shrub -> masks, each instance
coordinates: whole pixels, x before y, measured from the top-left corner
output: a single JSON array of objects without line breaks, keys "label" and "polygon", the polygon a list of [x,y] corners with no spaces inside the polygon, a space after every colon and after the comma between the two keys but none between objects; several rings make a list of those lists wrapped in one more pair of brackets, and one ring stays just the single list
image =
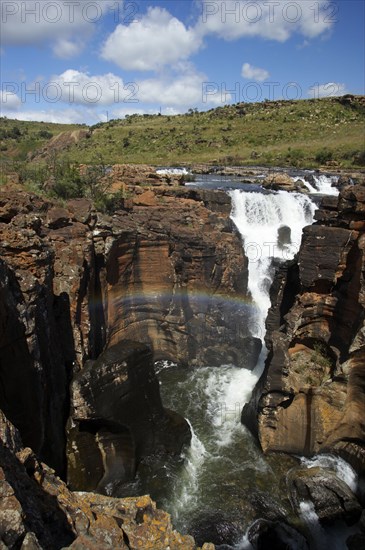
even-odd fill
[{"label": "shrub", "polygon": [[78,168],[67,163],[58,163],[55,165],[54,176],[54,182],[51,193],[58,197],[64,199],[78,198],[84,196],[85,185],[80,175]]},{"label": "shrub", "polygon": [[324,149],[321,151],[320,151],[316,154],[315,159],[318,163],[323,164],[324,164],[329,161],[331,161],[333,157],[333,153],[331,151]]},{"label": "shrub", "polygon": [[47,139],[47,140],[52,138],[53,136],[54,135],[50,132],[46,130],[40,130],[38,133],[38,137],[42,139]]},{"label": "shrub", "polygon": [[361,151],[360,151],[354,155],[353,162],[354,164],[362,166],[365,166],[365,150]]}]

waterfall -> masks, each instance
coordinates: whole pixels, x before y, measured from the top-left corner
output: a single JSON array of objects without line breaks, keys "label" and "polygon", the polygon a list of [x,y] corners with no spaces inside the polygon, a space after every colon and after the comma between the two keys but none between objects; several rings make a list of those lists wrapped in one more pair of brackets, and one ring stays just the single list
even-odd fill
[{"label": "waterfall", "polygon": [[326,550],[327,547],[326,534],[324,530],[321,526],[313,504],[311,501],[302,501],[300,504],[300,515],[307,526],[311,537],[311,547],[314,550]]},{"label": "waterfall", "polygon": [[184,460],[184,466],[182,474],[177,479],[174,486],[174,496],[172,505],[170,509],[173,515],[177,519],[187,506],[196,507],[198,498],[198,477],[202,466],[208,454],[202,442],[196,434],[191,423],[187,420],[191,430],[192,437],[190,446],[182,456]]},{"label": "waterfall", "polygon": [[323,194],[332,195],[339,195],[339,190],[332,185],[337,183],[339,178],[336,176],[317,175],[313,175],[315,186],[319,193]]},{"label": "waterfall", "polygon": [[335,196],[339,194],[339,190],[334,185],[338,183],[339,177],[337,176],[317,175],[313,174],[311,177],[314,185],[301,176],[294,177],[293,179],[296,183],[296,181],[302,181],[310,193],[314,194],[318,194],[333,195]]},{"label": "waterfall", "polygon": [[233,208],[231,216],[243,239],[245,253],[249,261],[249,269],[248,288],[257,309],[256,316],[252,323],[252,336],[264,338],[265,321],[270,304],[269,291],[273,278],[272,267],[273,259],[278,258],[282,260],[292,259],[299,249],[303,227],[313,222],[313,218],[316,207],[314,203],[305,195],[280,191],[276,193],[246,192],[239,190],[234,190],[230,192]]}]

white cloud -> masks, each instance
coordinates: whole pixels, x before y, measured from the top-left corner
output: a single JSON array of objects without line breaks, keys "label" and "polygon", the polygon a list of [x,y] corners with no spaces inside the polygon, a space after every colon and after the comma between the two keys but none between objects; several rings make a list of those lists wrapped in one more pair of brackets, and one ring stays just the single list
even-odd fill
[{"label": "white cloud", "polygon": [[149,7],[146,14],[129,24],[119,24],[106,40],[101,50],[101,56],[105,59],[113,62],[123,69],[145,71],[159,71],[166,66],[172,66],[182,60],[186,60],[204,46],[204,37],[212,35],[228,40],[235,40],[247,37],[251,38],[256,37],[284,42],[296,33],[307,39],[314,38],[330,30],[334,24],[335,20],[326,0],[319,0],[313,5],[307,0],[298,0],[291,2],[284,0],[217,0],[213,2],[206,0],[197,0],[201,13],[194,26],[188,27],[162,7]]},{"label": "white cloud", "polygon": [[60,38],[53,46],[53,51],[56,56],[62,59],[66,59],[74,57],[80,53],[84,47],[84,43],[82,41],[78,42],[73,41],[65,38]]},{"label": "white cloud", "polygon": [[[125,108],[113,110],[112,115],[115,118],[125,118],[126,116],[136,114],[141,115],[146,114],[155,115],[159,113],[160,109],[159,107],[151,108],[146,108],[142,109],[142,108],[125,107]],[[184,110],[174,108],[174,107],[169,106],[167,107],[162,107],[161,112],[162,115],[171,116],[182,114]]]},{"label": "white cloud", "polygon": [[262,82],[270,77],[269,73],[267,70],[253,66],[248,63],[244,63],[242,67],[242,76],[247,79],[256,81],[261,82]]},{"label": "white cloud", "polygon": [[98,0],[91,2],[87,0],[53,0],[49,2],[30,0],[13,0],[9,1],[3,0],[0,5],[2,28],[2,46],[31,46],[51,43],[55,54],[61,57],[67,57],[78,54],[84,46],[86,40],[94,33],[95,25],[104,15],[112,10],[116,10],[117,3],[110,0]]},{"label": "white cloud", "polygon": [[30,121],[41,121],[54,123],[71,124],[81,124],[89,121],[90,124],[100,122],[103,117],[98,115],[97,113],[79,109],[70,109],[58,110],[48,109],[46,110],[36,110],[14,111],[10,111],[7,113],[7,117],[12,119]]},{"label": "white cloud", "polygon": [[75,105],[86,107],[95,112],[101,107],[112,107],[116,116],[123,116],[137,112],[148,112],[155,113],[157,108],[162,108],[166,114],[172,114],[183,111],[191,107],[197,107],[203,103],[207,105],[220,105],[222,101],[227,102],[232,98],[230,92],[224,92],[224,101],[219,88],[215,84],[214,91],[210,90],[206,75],[196,72],[193,66],[187,63],[178,64],[179,73],[172,72],[147,79],[142,79],[135,82],[125,82],[118,76],[112,73],[100,75],[93,75],[72,69],[68,69],[59,75],[55,75],[48,81],[40,81],[29,84],[25,82],[16,88],[12,88],[3,93],[9,109],[15,109],[22,103],[30,107],[30,103],[41,102],[49,107],[51,113],[59,103],[66,103],[71,107]]},{"label": "white cloud", "polygon": [[87,105],[91,107],[98,105],[109,105],[126,101],[131,95],[133,85],[125,85],[121,78],[111,73],[90,76],[90,74],[70,69],[60,75],[53,77],[51,81],[44,87],[44,90],[49,90],[50,104],[57,95],[60,95],[59,100],[73,104]]},{"label": "white cloud", "polygon": [[119,24],[114,31],[107,39],[102,49],[102,57],[107,60],[112,61],[122,68],[128,70],[138,70],[143,71],[158,70],[165,66],[187,58],[199,49],[202,43],[200,35],[190,28],[186,28],[184,24],[164,9],[159,7],[150,7],[145,15],[140,20],[132,22],[129,26]]},{"label": "white cloud", "polygon": [[298,0],[291,2],[284,0],[269,1],[265,0],[216,0],[212,2],[208,0],[199,0],[200,4],[201,14],[197,29],[202,35],[214,34],[226,40],[233,40],[244,37],[259,37],[283,42],[287,40],[295,33],[299,33],[306,37],[311,38],[318,36],[331,28],[335,21],[335,17],[328,9],[328,0],[319,0],[314,4],[306,0]]},{"label": "white cloud", "polygon": [[[124,83],[121,78],[111,73],[103,75],[91,75],[70,69],[52,79],[51,83],[63,90],[62,101],[68,102],[71,96],[71,103],[93,107],[114,105],[113,113],[117,116],[122,116],[126,114],[156,112],[155,107],[150,112],[148,106],[152,105],[160,107],[164,110],[169,109],[168,115],[183,111],[186,108],[197,106],[203,103],[203,92],[207,79],[206,75],[196,72],[190,64],[181,64],[179,68],[181,72],[139,80],[135,82]],[[222,101],[222,95],[218,89],[215,93],[207,93],[204,98],[204,102],[208,105],[220,105]],[[230,101],[230,95],[228,91],[225,95],[225,102]],[[50,93],[54,92],[50,86]]]},{"label": "white cloud", "polygon": [[10,92],[2,90],[1,92],[0,90],[0,102],[1,110],[11,110],[19,108],[21,104],[21,100],[18,95],[12,92]]},{"label": "white cloud", "polygon": [[[138,89],[139,87],[138,97],[142,103],[151,103],[163,106],[176,107],[196,107],[203,102],[203,96],[204,85],[207,81],[207,76],[197,73],[191,71],[185,74],[178,76],[171,76],[167,77],[146,79],[138,82]],[[206,94],[204,100],[207,104],[218,105],[222,104],[221,94],[217,92],[218,93]],[[226,101],[230,100],[230,94],[226,94]]]},{"label": "white cloud", "polygon": [[315,98],[326,97],[336,97],[344,95],[347,93],[346,85],[343,83],[338,83],[330,82],[323,84],[316,84],[311,87],[308,91],[308,95]]}]

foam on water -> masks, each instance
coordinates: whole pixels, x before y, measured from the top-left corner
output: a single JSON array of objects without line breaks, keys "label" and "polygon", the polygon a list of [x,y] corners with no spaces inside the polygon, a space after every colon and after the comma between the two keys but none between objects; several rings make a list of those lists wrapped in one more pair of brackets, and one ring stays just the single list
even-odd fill
[{"label": "foam on water", "polygon": [[185,510],[186,506],[194,507],[197,505],[198,495],[198,481],[199,473],[208,454],[202,442],[195,433],[191,423],[187,420],[191,430],[192,437],[191,442],[189,447],[183,455],[184,461],[184,465],[183,472],[177,480],[174,489],[174,497],[171,511],[174,515],[178,519],[181,514]]},{"label": "foam on water", "polygon": [[321,526],[313,504],[311,501],[304,501],[300,503],[300,515],[307,526],[312,538],[311,542],[312,542],[311,548],[314,550],[326,550],[327,546],[326,545],[326,534],[324,530]]},{"label": "foam on water", "polygon": [[208,400],[208,413],[214,433],[215,444],[221,447],[227,446],[231,443],[236,430],[241,429],[240,418],[241,412],[244,405],[250,398],[253,389],[258,379],[255,374],[247,370],[228,365],[223,366],[218,369],[211,368],[203,390]]}]

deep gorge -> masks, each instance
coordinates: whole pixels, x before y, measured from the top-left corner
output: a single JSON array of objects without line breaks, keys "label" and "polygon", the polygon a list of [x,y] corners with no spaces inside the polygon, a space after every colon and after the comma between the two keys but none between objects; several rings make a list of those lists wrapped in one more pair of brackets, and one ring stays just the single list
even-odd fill
[{"label": "deep gorge", "polygon": [[[1,251],[0,346],[0,408],[20,432],[24,446],[29,447],[76,491],[95,491],[113,496],[126,496],[138,470],[147,469],[156,456],[161,463],[175,461],[195,436],[182,411],[165,409],[153,361],[175,361],[177,372],[197,372],[201,369],[219,369],[221,365],[234,365],[249,375],[259,357],[263,332],[259,333],[249,283],[249,260],[244,251],[242,239],[231,218],[231,197],[224,192],[196,188],[136,187],[134,195],[113,218],[95,211],[89,201],[80,198],[61,206],[23,192],[0,194]],[[270,293],[271,306],[266,322],[268,356],[263,374],[243,410],[242,421],[250,429],[253,450],[257,440],[265,453],[285,453],[309,457],[320,453],[333,454],[348,462],[360,476],[364,469],[364,236],[365,187],[360,185],[345,187],[339,197],[325,197],[315,216],[317,223],[306,228],[298,257],[266,266],[274,280]],[[296,461],[281,455],[267,455],[272,468],[277,456],[281,464],[274,478],[292,470],[287,489],[295,516],[302,502],[313,501],[316,515],[321,521],[356,523],[361,516],[361,505],[342,480],[320,469],[296,468]],[[265,537],[288,537],[314,548],[311,538],[285,521],[286,506],[277,514],[252,498],[248,518],[262,519],[251,538],[255,547],[265,548]],[[204,517],[194,532],[198,541],[234,544],[243,536],[236,512],[233,523],[228,517],[210,519],[216,526],[221,520],[226,539],[210,541],[209,517]],[[25,522],[17,540],[24,540],[25,533],[33,532],[43,547],[56,547],[41,530]],[[81,533],[74,520],[68,534],[71,541],[83,536],[98,538],[90,526]],[[20,443],[8,442],[12,427],[2,428],[4,452],[12,447],[19,454]],[[282,250],[299,236],[281,232]],[[143,548],[130,542],[135,525],[123,543],[126,548]],[[327,493],[314,494],[320,476]],[[101,515],[111,506],[106,500],[97,503]],[[191,539],[183,540],[177,548],[195,548]],[[5,472],[12,472],[11,456],[6,455]],[[167,541],[149,547],[165,549]],[[272,234],[271,239],[277,243],[280,235]]]}]

